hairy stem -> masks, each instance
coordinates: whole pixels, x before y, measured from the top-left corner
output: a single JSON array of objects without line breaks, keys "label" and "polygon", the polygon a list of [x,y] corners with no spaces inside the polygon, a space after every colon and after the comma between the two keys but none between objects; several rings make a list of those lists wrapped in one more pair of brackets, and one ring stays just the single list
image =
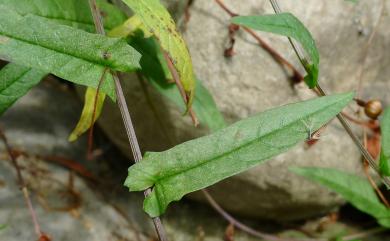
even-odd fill
[{"label": "hairy stem", "polygon": [[[123,121],[129,141],[132,152],[135,162],[138,162],[142,160],[142,155],[135,132],[134,128],[129,112],[125,99],[120,81],[117,73],[112,71],[112,75],[115,83],[115,89],[117,97],[117,101],[122,117]],[[96,30],[99,34],[105,35],[105,31],[102,22],[99,9],[98,8],[95,0],[89,0],[89,3],[93,17]],[[159,217],[152,218],[159,240],[162,241],[167,241],[166,233],[161,221]],[[145,197],[151,194],[151,190],[149,187],[144,193]]]}]

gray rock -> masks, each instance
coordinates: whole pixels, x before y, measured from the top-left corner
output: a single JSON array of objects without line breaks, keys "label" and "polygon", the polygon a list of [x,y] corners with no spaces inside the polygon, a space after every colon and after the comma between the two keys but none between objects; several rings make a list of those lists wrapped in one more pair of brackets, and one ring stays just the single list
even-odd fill
[{"label": "gray rock", "polygon": [[[128,222],[115,208],[104,201],[93,191],[87,186],[83,179],[76,177],[73,178],[73,185],[69,187],[70,172],[62,168],[53,165],[38,159],[30,158],[19,158],[19,164],[25,168],[23,172],[24,177],[29,186],[34,208],[36,212],[42,231],[49,235],[53,240],[64,241],[75,240],[96,241],[119,240],[148,240],[136,229],[130,226]],[[30,240],[36,240],[30,214],[26,206],[22,193],[19,188],[15,179],[15,172],[11,165],[2,161],[0,164],[0,176],[1,180],[4,185],[0,189],[0,222],[6,225],[5,229],[0,231],[0,239],[9,241]],[[39,175],[32,173],[38,169],[41,171]]]},{"label": "gray rock", "polygon": [[81,139],[74,143],[69,143],[67,139],[78,120],[81,110],[80,104],[76,94],[66,89],[65,85],[60,85],[54,81],[48,81],[53,78],[48,76],[47,81],[43,81],[39,86],[34,88],[24,97],[20,99],[0,117],[0,124],[8,137],[12,141],[12,145],[16,148],[46,155],[54,154],[61,155],[71,155],[68,157],[79,157],[85,154],[85,139]]},{"label": "gray rock", "polygon": [[[286,75],[279,65],[244,32],[239,32],[235,46],[236,54],[231,58],[227,59],[222,56],[228,39],[229,16],[212,0],[196,0],[191,8],[191,18],[184,36],[189,46],[196,73],[213,95],[220,109],[229,123],[239,120],[273,107],[305,99],[315,96],[302,85],[291,88]],[[292,150],[246,172],[223,181],[211,187],[210,191],[226,209],[242,215],[280,220],[305,218],[329,211],[343,203],[340,196],[289,172],[288,168],[292,166],[316,166],[336,168],[356,173],[361,173],[361,162],[359,152],[337,121],[333,121],[320,141],[315,145],[307,150],[303,144]],[[325,89],[332,93],[338,93],[357,89],[357,75],[366,42],[369,36],[360,34],[363,27],[370,33],[379,14],[381,1],[361,1],[357,4],[338,0],[322,1],[310,0],[298,5],[296,1],[283,1],[281,6],[283,10],[293,12],[310,30],[317,42],[321,57],[320,82]],[[143,150],[154,151],[164,150],[173,145],[203,135],[208,131],[204,128],[196,129],[192,127],[188,117],[182,118],[180,112],[168,101],[147,86],[151,101],[157,106],[155,114],[147,101],[138,80],[130,76],[124,83],[130,109]],[[363,78],[363,98],[376,97],[390,104],[390,85],[388,81],[390,60],[386,49],[390,49],[390,34],[387,28],[390,16],[384,15],[369,52]],[[115,123],[120,123],[120,114],[111,108],[106,108],[100,123],[107,134],[126,154],[130,154],[123,128]],[[233,10],[243,15],[273,13],[268,1],[249,0],[244,3],[240,1],[226,0],[225,4]],[[259,33],[268,43],[296,66],[300,65],[286,38],[266,33]],[[189,196],[201,201],[201,196],[196,193]],[[386,1],[386,10],[390,10],[390,3]],[[179,1],[168,1],[173,5]]]},{"label": "gray rock", "polygon": [[[74,240],[96,241],[119,240],[148,240],[137,229],[133,228],[125,218],[112,206],[107,203],[82,179],[76,176],[68,170],[52,163],[41,160],[40,156],[59,156],[71,160],[83,162],[86,150],[86,141],[84,137],[75,143],[68,143],[67,138],[77,122],[81,109],[80,103],[76,95],[54,81],[44,81],[39,86],[34,88],[25,96],[16,102],[0,119],[0,123],[12,148],[27,152],[28,156],[22,155],[18,157],[18,164],[21,168],[25,181],[28,185],[36,213],[43,232],[47,233],[53,240],[63,241]],[[37,240],[29,212],[16,178],[16,173],[1,141],[0,151],[0,224],[6,224],[5,228],[0,231],[0,240],[14,241],[18,240]],[[88,162],[96,166],[96,162]]]},{"label": "gray rock", "polygon": [[[33,205],[42,231],[49,235],[53,240],[64,241],[74,240],[93,241],[124,241],[129,240],[142,241],[151,240],[156,235],[151,220],[142,210],[143,193],[130,193],[123,186],[123,181],[127,171],[127,167],[120,164],[126,161],[120,156],[110,156],[110,161],[85,161],[86,141],[84,135],[75,143],[69,143],[66,139],[78,120],[81,109],[80,102],[75,94],[54,81],[45,80],[13,105],[0,119],[0,124],[12,148],[27,152],[28,156],[20,155],[17,160],[29,189]],[[22,194],[19,188],[15,170],[12,165],[2,142],[0,140],[0,228],[0,240],[14,241],[27,240],[36,240],[36,236],[29,212]],[[202,240],[214,241],[222,239],[227,224],[213,211],[202,205],[182,202],[168,213],[164,218],[164,222],[169,240],[187,241]],[[41,159],[43,157],[55,156],[78,162],[93,173],[95,177],[99,177],[102,182],[92,183],[61,166]],[[256,240],[240,232],[235,239],[241,241]],[[107,147],[110,143],[104,142],[102,146]],[[115,163],[114,167],[107,165]]]},{"label": "gray rock", "polygon": [[[78,147],[67,146],[63,142],[79,117],[80,107],[71,92],[60,89],[51,82],[44,82],[15,104],[0,121],[13,147],[30,152],[29,156],[19,156],[17,160],[29,189],[41,229],[54,240],[63,241],[75,240],[92,241],[121,241],[132,240],[139,241],[154,240],[155,233],[151,220],[142,210],[143,193],[129,193],[122,185],[126,172],[127,161],[115,152],[106,154],[108,160],[88,161],[90,167],[84,162],[85,138],[78,143]],[[225,229],[228,223],[212,210],[199,203],[182,201],[171,206],[163,219],[169,241],[213,241],[222,240]],[[32,222],[21,192],[17,184],[16,174],[0,141],[0,225],[6,224],[5,229],[0,229],[0,240],[14,241],[25,240],[36,240]],[[42,160],[39,156],[49,155],[72,157],[92,172],[99,180],[93,183],[58,165]],[[273,232],[281,230],[268,222],[263,223],[245,219],[243,222],[253,227],[260,227],[264,231]],[[319,225],[324,234],[335,229],[324,226],[323,219],[318,219],[317,224],[309,223],[312,228],[303,227],[311,233],[317,233]],[[236,230],[235,241],[250,241],[258,239]],[[23,142],[17,140],[26,135],[36,136]],[[24,122],[26,115],[32,120],[38,120],[42,117],[41,121]],[[345,233],[349,229],[342,224],[340,232]],[[282,236],[292,231],[295,236],[298,231],[286,230]],[[109,145],[101,140],[101,147]],[[378,240],[385,240],[387,237],[379,237]],[[42,136],[44,140],[54,143],[43,143]],[[352,232],[357,232],[355,226]]]}]

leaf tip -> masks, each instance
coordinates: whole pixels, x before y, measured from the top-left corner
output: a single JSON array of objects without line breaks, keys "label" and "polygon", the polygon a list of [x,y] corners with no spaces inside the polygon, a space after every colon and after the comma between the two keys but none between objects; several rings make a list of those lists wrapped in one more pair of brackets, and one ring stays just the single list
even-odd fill
[{"label": "leaf tip", "polygon": [[69,142],[73,142],[77,140],[78,138],[78,136],[75,132],[74,130],[69,136],[68,139]]}]

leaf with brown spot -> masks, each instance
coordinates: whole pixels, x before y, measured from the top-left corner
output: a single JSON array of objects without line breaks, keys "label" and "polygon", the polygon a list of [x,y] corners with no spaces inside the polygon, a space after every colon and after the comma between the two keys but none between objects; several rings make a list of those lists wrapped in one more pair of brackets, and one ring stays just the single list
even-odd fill
[{"label": "leaf with brown spot", "polygon": [[169,13],[161,3],[159,0],[121,0],[130,7],[141,20],[150,33],[152,33],[158,40],[162,48],[167,54],[179,75],[181,83],[187,96],[187,111],[192,104],[195,88],[195,81],[191,57],[182,36],[177,31],[175,23]]}]

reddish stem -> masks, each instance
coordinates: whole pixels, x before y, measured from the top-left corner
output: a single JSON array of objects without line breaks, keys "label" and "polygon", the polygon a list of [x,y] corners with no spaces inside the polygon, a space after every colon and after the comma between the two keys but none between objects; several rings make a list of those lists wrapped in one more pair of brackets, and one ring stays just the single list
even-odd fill
[{"label": "reddish stem", "polygon": [[12,149],[3,131],[0,128],[0,137],[2,140],[5,146],[12,163],[17,173],[17,177],[20,188],[23,194],[25,200],[34,225],[35,232],[38,236],[38,240],[42,238],[43,236],[47,236],[41,230],[36,213],[31,200],[28,189],[22,174],[20,168],[14,155],[13,154]]}]

